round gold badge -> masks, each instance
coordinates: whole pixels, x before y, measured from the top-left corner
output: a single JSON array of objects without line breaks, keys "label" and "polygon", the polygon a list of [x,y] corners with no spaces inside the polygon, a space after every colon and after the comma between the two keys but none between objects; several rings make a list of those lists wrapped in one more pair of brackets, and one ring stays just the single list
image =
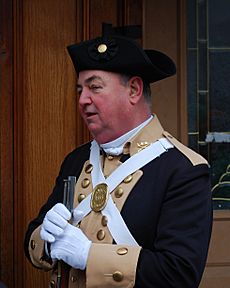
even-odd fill
[{"label": "round gold badge", "polygon": [[91,196],[91,207],[93,211],[98,212],[102,210],[106,205],[108,200],[109,193],[107,184],[103,183],[99,183],[94,189]]},{"label": "round gold badge", "polygon": [[103,53],[106,52],[107,48],[108,47],[104,44],[100,44],[97,49],[99,53]]}]

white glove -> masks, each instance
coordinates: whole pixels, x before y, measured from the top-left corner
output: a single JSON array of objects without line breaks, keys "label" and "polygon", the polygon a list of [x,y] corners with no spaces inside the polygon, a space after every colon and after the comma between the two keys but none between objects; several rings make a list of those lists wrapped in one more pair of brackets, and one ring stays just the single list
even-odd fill
[{"label": "white glove", "polygon": [[72,224],[75,226],[77,226],[77,225],[82,219],[84,215],[84,212],[75,208],[73,211],[73,220]]},{"label": "white glove", "polygon": [[92,242],[85,235],[80,229],[70,224],[68,224],[64,232],[61,236],[56,237],[56,241],[51,244],[51,258],[54,260],[62,260],[74,268],[84,270],[86,267],[89,252]]},{"label": "white glove", "polygon": [[51,243],[55,241],[56,237],[62,235],[66,227],[67,227],[68,221],[71,217],[71,213],[69,211],[63,204],[59,203],[55,205],[47,212],[42,224],[40,234],[41,239],[43,239],[43,240]]}]

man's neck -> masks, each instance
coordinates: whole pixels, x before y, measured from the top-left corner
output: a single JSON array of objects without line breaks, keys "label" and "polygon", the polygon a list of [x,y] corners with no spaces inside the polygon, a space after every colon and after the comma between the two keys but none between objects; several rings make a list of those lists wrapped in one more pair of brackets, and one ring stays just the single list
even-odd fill
[{"label": "man's neck", "polygon": [[118,155],[122,153],[123,147],[126,142],[131,138],[137,134],[140,130],[150,122],[153,117],[152,114],[150,117],[139,125],[121,136],[114,140],[103,144],[100,144],[100,146],[105,152],[109,154]]}]

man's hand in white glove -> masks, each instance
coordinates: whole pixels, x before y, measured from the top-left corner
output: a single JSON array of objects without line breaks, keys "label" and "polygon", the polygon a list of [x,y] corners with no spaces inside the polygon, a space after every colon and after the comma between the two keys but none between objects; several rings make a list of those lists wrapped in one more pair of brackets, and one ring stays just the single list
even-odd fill
[{"label": "man's hand in white glove", "polygon": [[67,227],[68,221],[71,217],[71,213],[69,211],[63,204],[59,203],[55,205],[47,212],[42,224],[40,234],[41,239],[50,243],[52,243],[55,241],[56,237],[62,235],[66,227]]},{"label": "man's hand in white glove", "polygon": [[63,234],[57,237],[55,241],[51,245],[51,257],[54,261],[55,259],[62,260],[69,265],[74,268],[84,270],[86,267],[89,251],[92,243],[85,235],[80,229],[70,224],[68,224]]}]

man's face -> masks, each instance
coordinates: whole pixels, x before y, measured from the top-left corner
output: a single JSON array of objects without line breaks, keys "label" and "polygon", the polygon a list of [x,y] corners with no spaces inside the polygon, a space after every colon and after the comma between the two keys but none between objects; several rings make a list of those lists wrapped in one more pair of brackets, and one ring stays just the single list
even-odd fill
[{"label": "man's face", "polygon": [[129,98],[130,89],[128,84],[126,85],[122,82],[119,74],[104,71],[94,70],[87,70],[79,73],[78,85],[79,101],[79,107],[81,115],[86,123],[90,132],[99,143],[105,143],[114,140],[129,130],[128,123],[130,105]]}]

